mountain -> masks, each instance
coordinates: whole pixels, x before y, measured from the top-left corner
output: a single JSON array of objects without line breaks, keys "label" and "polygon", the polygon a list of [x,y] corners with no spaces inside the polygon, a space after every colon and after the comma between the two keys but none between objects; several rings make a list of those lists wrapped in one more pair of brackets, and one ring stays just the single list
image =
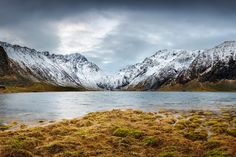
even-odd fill
[{"label": "mountain", "polygon": [[120,70],[118,73],[113,76],[106,76],[108,81],[106,82],[102,82],[98,85],[102,88],[111,89],[139,90],[146,90],[155,89],[177,77],[180,72],[187,69],[195,58],[203,51],[199,50],[193,51],[179,50],[161,50],[157,52],[152,56],[147,58],[142,62],[132,65]]},{"label": "mountain", "polygon": [[227,41],[213,48],[204,50],[196,50],[192,51],[182,50],[161,50],[156,53],[152,56],[147,58],[142,62],[134,65],[129,66],[121,70],[114,76],[110,76],[111,79],[103,84],[101,82],[100,86],[109,89],[136,90],[210,90],[214,91],[223,90],[221,91],[230,90],[236,90],[236,41]]},{"label": "mountain", "polygon": [[212,82],[217,81],[222,79],[235,80],[236,78],[236,42],[232,41],[227,41],[211,49],[204,51],[197,56],[186,71],[183,71],[180,75],[178,81],[183,83],[196,79],[201,82],[208,81]]},{"label": "mountain", "polygon": [[[86,90],[209,90],[213,91],[222,90],[236,90],[236,41],[227,41],[211,49],[199,50],[168,50],[166,49],[157,51],[154,55],[146,58],[141,62],[136,64],[125,67],[115,74],[111,75],[105,73],[95,64],[89,61],[82,55],[78,53],[67,55],[57,55],[46,52],[40,52],[26,47],[22,47],[18,45],[12,45],[4,42],[0,42],[0,84],[8,85],[11,79],[15,80],[14,85],[22,84],[22,82],[37,83],[43,83],[49,85],[64,87],[69,87],[81,90],[81,89]],[[7,78],[5,80],[1,78]]]},{"label": "mountain", "polygon": [[[1,56],[1,64],[5,64],[10,63],[9,67],[14,73],[17,77],[21,77],[32,82],[37,82],[44,83],[57,86],[68,87],[80,88],[91,89],[97,89],[97,82],[100,77],[102,73],[98,66],[90,62],[82,55],[78,53],[67,55],[59,55],[51,54],[48,52],[40,52],[26,47],[22,47],[18,45],[12,45],[4,42],[0,42],[2,52],[5,51],[4,56],[4,60]],[[6,67],[2,66],[6,72]]]}]

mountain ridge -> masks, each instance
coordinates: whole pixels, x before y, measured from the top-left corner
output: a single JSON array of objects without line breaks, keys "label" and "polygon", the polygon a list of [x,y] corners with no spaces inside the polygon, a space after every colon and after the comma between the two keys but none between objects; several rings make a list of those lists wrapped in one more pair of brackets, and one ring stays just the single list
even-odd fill
[{"label": "mountain ridge", "polygon": [[[91,62],[84,56],[78,53],[64,55],[52,54],[47,51],[38,51],[29,48],[11,44],[4,42],[0,42],[0,47],[5,51],[8,58],[6,62],[1,56],[0,63],[0,75],[2,66],[9,61],[10,64],[7,71],[14,71],[15,75],[29,81],[50,84],[50,85],[77,88],[83,88],[87,90],[162,90],[166,87],[170,90],[172,85],[176,90],[176,85],[184,86],[190,82],[198,82],[200,87],[201,82],[211,82],[215,83],[226,80],[234,84],[232,80],[236,80],[236,41],[226,41],[210,49],[198,50],[185,50],[181,49],[177,50],[170,50],[166,49],[160,50],[151,56],[145,58],[142,62],[127,66],[121,69],[113,75],[108,75],[95,64]],[[0,84],[7,84],[7,81],[0,81]],[[180,90],[184,90],[182,87]]]}]

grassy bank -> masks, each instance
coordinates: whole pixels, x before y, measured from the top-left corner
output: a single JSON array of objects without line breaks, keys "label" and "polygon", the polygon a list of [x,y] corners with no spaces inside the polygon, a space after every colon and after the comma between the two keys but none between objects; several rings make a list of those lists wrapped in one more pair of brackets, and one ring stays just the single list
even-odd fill
[{"label": "grassy bank", "polygon": [[[163,85],[159,88],[158,87],[157,91],[186,91],[207,92],[236,92],[236,80],[224,80],[217,82],[201,82],[194,80],[185,84],[181,84],[177,83],[174,82],[169,84]],[[56,86],[51,84],[41,83],[34,83],[20,84],[16,84],[12,83],[14,84],[7,85],[5,89],[0,88],[0,93],[10,93],[31,92],[40,92],[61,91],[95,91],[98,89],[86,89],[82,87],[78,87],[76,88],[70,87]],[[134,87],[131,86],[126,89],[121,89],[121,91],[144,91],[143,84],[139,84],[141,85],[137,85]],[[1,83],[1,79],[0,77],[0,81]]]},{"label": "grassy bank", "polygon": [[165,85],[164,85],[159,89],[157,90],[162,91],[194,91],[203,92],[207,91],[212,92],[235,92],[236,90],[236,80],[223,80],[216,82],[201,82],[194,80],[191,81],[185,84],[173,83]]},{"label": "grassy bank", "polygon": [[82,88],[65,87],[59,86],[55,86],[50,84],[40,83],[33,83],[25,85],[19,86],[21,85],[13,85],[4,87],[7,89],[0,89],[0,93],[12,93],[29,92],[42,92],[59,91],[84,91],[85,89],[81,87]]},{"label": "grassy bank", "polygon": [[92,156],[111,157],[115,156],[120,157],[210,157],[236,157],[236,111],[225,109],[220,112],[204,111],[185,111],[165,110],[155,113],[132,110],[128,110],[124,111],[118,110],[90,113],[80,119],[66,120],[57,123],[42,127],[26,128],[26,126],[14,131],[9,131],[5,130],[0,132],[0,154],[4,157],[27,157],[36,156],[49,157],[53,156],[60,157],[88,157]]}]

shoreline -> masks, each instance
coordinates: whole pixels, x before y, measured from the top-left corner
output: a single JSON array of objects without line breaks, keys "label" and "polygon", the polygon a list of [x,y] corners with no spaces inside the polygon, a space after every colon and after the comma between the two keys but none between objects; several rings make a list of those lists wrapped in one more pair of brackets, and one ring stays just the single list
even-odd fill
[{"label": "shoreline", "polygon": [[109,111],[93,112],[87,114],[81,117],[73,119],[57,121],[43,126],[23,127],[16,130],[4,131],[0,131],[0,154],[15,156],[59,156],[63,157],[108,156],[141,156],[173,157],[192,156],[227,157],[236,156],[236,110],[234,109],[223,109],[219,112],[212,111],[196,110],[183,111],[171,109],[172,110],[161,110],[158,112],[144,112],[140,110],[121,110],[117,109]]},{"label": "shoreline", "polygon": [[209,90],[207,91],[193,90],[186,91],[182,90],[54,90],[42,91],[44,90],[38,91],[17,91],[1,90],[0,88],[0,94],[10,94],[27,93],[42,93],[59,92],[57,93],[64,92],[161,92],[165,93],[172,92],[183,92],[181,93],[190,92],[197,92],[202,93],[206,92],[221,93],[236,93],[236,90],[228,91],[221,91]]},{"label": "shoreline", "polygon": [[221,80],[221,81],[217,83],[211,82],[201,82],[191,81],[185,84],[174,84],[161,86],[160,88],[154,89],[150,89],[148,90],[144,88],[124,88],[111,90],[101,89],[88,89],[84,87],[76,87],[78,88],[72,87],[67,87],[59,86],[43,83],[37,82],[39,83],[31,83],[27,85],[17,85],[3,86],[0,90],[0,94],[3,93],[21,93],[36,92],[34,93],[41,92],[71,92],[92,91],[109,91],[114,92],[112,91],[121,92],[127,92],[131,91],[140,92],[146,91],[153,92],[236,92],[236,81],[234,80]]}]

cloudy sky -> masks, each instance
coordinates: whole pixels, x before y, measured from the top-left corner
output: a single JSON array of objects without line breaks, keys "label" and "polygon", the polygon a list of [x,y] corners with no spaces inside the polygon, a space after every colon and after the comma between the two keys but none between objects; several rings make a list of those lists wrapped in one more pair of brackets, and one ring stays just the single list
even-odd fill
[{"label": "cloudy sky", "polygon": [[46,50],[54,53],[65,54],[78,52],[84,55],[90,60],[105,70],[113,72],[127,65],[142,61],[146,57],[150,56],[160,49],[200,49],[212,47],[226,40],[236,40],[236,0],[141,0],[59,0],[0,0],[0,40],[29,47],[42,51]]}]

